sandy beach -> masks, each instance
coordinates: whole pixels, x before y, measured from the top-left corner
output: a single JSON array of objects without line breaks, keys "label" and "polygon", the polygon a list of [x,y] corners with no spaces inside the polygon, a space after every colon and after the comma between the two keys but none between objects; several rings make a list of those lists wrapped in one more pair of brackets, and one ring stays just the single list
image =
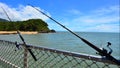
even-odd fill
[{"label": "sandy beach", "polygon": [[[0,35],[13,34],[17,34],[17,31],[0,31]],[[21,34],[38,34],[38,32],[36,31],[20,31]]]}]

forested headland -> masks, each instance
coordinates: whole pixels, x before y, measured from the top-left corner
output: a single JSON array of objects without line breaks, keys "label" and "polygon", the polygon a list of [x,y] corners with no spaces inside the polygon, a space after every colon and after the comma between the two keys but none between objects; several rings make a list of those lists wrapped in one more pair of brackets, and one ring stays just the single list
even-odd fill
[{"label": "forested headland", "polygon": [[0,21],[0,31],[14,31],[18,30],[23,31],[37,31],[41,33],[55,32],[55,30],[51,30],[48,28],[48,24],[42,20],[40,19],[28,19],[30,20],[22,21],[13,21],[11,22],[6,20],[2,21]]}]

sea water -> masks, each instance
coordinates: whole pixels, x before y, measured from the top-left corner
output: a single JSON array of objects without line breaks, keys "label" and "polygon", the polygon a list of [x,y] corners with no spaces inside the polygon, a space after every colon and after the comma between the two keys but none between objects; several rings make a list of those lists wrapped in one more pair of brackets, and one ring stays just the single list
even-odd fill
[{"label": "sea water", "polygon": [[[56,49],[61,50],[65,50],[73,52],[83,53],[88,54],[97,55],[95,50],[93,49],[78,38],[70,33],[68,32],[58,32],[54,33],[42,33],[36,34],[26,35],[22,35],[24,38],[27,44],[31,44],[35,46],[42,46]],[[100,48],[104,48],[108,50],[109,52],[110,50],[105,46],[107,46],[107,42],[111,42],[112,45],[110,47],[112,48],[113,52],[112,54],[115,58],[120,59],[120,33],[115,33],[99,32],[74,32],[77,34],[81,37],[89,41],[95,45],[96,46]],[[6,40],[15,42],[16,41],[20,43],[22,43],[22,42],[18,35],[16,34],[12,34],[10,35],[0,35],[0,40]]]}]

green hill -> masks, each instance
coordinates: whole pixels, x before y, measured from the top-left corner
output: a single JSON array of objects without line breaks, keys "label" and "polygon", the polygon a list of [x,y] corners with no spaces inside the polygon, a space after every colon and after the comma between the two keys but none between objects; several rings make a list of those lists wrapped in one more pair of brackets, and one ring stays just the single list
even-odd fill
[{"label": "green hill", "polygon": [[11,21],[13,22],[5,21],[0,21],[0,31],[14,31],[18,30],[23,31],[36,31],[44,33],[49,32],[56,32],[54,30],[50,30],[48,27],[48,24],[42,20],[40,19],[28,19],[30,20],[22,21]]},{"label": "green hill", "polygon": [[7,22],[8,20],[0,18],[0,22]]}]

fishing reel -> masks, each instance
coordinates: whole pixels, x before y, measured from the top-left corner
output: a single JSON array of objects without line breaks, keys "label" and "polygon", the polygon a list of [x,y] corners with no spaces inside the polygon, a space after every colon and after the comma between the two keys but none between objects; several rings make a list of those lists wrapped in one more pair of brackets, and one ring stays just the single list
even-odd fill
[{"label": "fishing reel", "polygon": [[21,50],[20,44],[17,43],[17,40],[15,43],[16,48],[15,51],[19,50],[20,48]]},{"label": "fishing reel", "polygon": [[[104,48],[99,48],[105,53],[111,55],[111,53],[114,51],[108,46],[111,46],[111,43],[109,42],[107,42],[107,48],[109,49],[109,53],[108,50]],[[95,54],[98,54],[102,56],[106,56],[104,54],[96,52],[98,53]]]}]

